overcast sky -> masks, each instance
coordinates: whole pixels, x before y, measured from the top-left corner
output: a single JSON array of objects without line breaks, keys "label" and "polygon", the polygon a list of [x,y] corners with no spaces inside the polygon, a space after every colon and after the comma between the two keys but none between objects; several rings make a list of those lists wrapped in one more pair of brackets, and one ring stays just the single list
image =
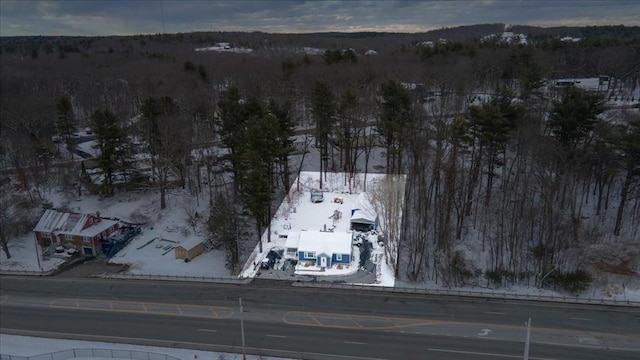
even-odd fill
[{"label": "overcast sky", "polygon": [[369,1],[241,0],[232,1],[184,0],[64,0],[45,1],[25,0],[0,0],[0,36],[31,35],[119,35],[187,32],[194,31],[253,31],[276,32],[375,31],[420,32],[442,27],[487,23],[499,23],[546,26],[603,25],[640,25],[640,0],[581,1],[573,0],[537,1],[533,0],[435,1],[396,1],[374,0]]}]

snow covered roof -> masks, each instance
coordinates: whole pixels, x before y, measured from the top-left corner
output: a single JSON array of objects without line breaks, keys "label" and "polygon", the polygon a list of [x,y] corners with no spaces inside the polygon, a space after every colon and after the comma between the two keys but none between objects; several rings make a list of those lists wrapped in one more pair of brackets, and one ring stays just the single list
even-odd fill
[{"label": "snow covered roof", "polygon": [[350,221],[353,222],[374,224],[377,217],[376,213],[373,208],[366,194],[361,192],[356,200],[356,206],[351,210],[351,214]]},{"label": "snow covered roof", "polygon": [[554,79],[550,83],[556,86],[567,86],[571,85],[587,90],[596,91],[602,88],[603,85],[600,77],[594,77],[590,78],[576,78]]},{"label": "snow covered roof", "polygon": [[372,217],[371,215],[364,211],[360,209],[353,209],[350,221],[358,223],[375,224],[375,217]]},{"label": "snow covered roof", "polygon": [[292,231],[288,233],[287,238],[285,244],[285,249],[290,249],[288,248],[296,249],[298,248],[300,239],[301,232],[296,231]]},{"label": "snow covered roof", "polygon": [[186,237],[188,238],[181,239],[176,246],[177,247],[181,247],[187,250],[191,249],[197,246],[203,242],[203,239],[198,237]]},{"label": "snow covered roof", "polygon": [[335,254],[351,254],[352,244],[352,237],[351,233],[343,232],[332,232],[310,231],[302,231],[300,234],[298,246],[298,251],[311,252],[315,252],[317,255],[323,253],[328,255]]},{"label": "snow covered roof", "polygon": [[54,210],[46,210],[37,224],[33,231],[50,233],[55,232],[65,234],[84,236],[93,236],[107,229],[117,223],[114,221],[101,219],[97,216],[92,214],[86,214],[62,212]]}]

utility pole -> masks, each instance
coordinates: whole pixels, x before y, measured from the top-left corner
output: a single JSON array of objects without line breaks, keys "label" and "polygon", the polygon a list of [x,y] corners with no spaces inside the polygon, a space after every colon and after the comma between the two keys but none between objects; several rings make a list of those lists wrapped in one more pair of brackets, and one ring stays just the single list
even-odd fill
[{"label": "utility pole", "polygon": [[526,338],[525,342],[524,355],[523,360],[528,360],[529,358],[529,352],[530,338],[531,318],[529,318],[527,322],[525,322],[526,328],[527,326]]},{"label": "utility pole", "polygon": [[243,360],[246,360],[245,339],[244,328],[243,317],[243,313],[242,300],[240,296],[239,301],[240,323],[241,327],[241,340],[242,348]]},{"label": "utility pole", "polygon": [[41,253],[42,252],[37,241],[34,236],[35,250],[38,267],[41,273],[43,270],[40,259]]}]

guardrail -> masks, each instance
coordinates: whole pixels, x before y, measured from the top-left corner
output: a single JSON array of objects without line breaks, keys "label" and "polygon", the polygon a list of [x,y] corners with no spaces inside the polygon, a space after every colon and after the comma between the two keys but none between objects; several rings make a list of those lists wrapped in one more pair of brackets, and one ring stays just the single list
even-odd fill
[{"label": "guardrail", "polygon": [[45,271],[22,270],[3,269],[0,269],[0,275],[15,275],[36,276],[47,276],[51,275],[56,272],[56,269]]},{"label": "guardrail", "polygon": [[481,291],[454,289],[431,289],[415,287],[392,287],[345,284],[338,284],[327,282],[298,281],[293,283],[293,286],[321,288],[333,288],[357,290],[363,290],[383,292],[405,293],[435,295],[477,297],[510,300],[523,300],[589,304],[640,307],[640,301],[598,298],[574,296],[530,294],[523,294],[494,291]]},{"label": "guardrail", "polygon": [[76,348],[44,354],[27,357],[10,355],[0,354],[0,360],[62,360],[83,357],[112,358],[119,359],[148,360],[182,360],[182,359],[164,354],[141,351],[126,350],[104,349],[93,348],[77,349]]},{"label": "guardrail", "polygon": [[229,277],[225,278],[221,277],[192,276],[176,275],[152,274],[133,274],[123,273],[113,274],[103,273],[105,274],[90,275],[94,277],[110,279],[121,279],[144,280],[163,280],[182,281],[205,282],[219,283],[242,284],[247,284],[253,281],[253,278],[245,278]]},{"label": "guardrail", "polygon": [[[324,281],[295,281],[292,286],[323,288],[329,288],[386,292],[419,294],[476,297],[510,300],[523,300],[557,302],[583,304],[640,307],[640,301],[632,300],[611,299],[561,295],[523,294],[488,290],[484,291],[453,289],[432,289],[417,287],[398,287],[376,286],[361,284],[353,284],[335,283]],[[110,279],[183,281],[199,282],[220,283],[243,285],[251,283],[255,278],[190,276],[180,275],[148,274],[134,274],[124,273],[112,274],[105,273],[92,275],[91,277]],[[47,272],[0,270],[0,275],[21,275],[44,276],[54,274],[55,270]]]}]

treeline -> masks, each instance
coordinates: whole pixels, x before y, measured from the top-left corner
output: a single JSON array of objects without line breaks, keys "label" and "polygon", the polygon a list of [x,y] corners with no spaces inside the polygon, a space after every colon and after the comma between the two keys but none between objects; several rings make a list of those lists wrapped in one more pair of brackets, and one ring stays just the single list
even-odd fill
[{"label": "treeline", "polygon": [[[291,142],[294,126],[306,127],[320,153],[320,171],[340,171],[350,174],[371,171],[370,160],[375,147],[383,149],[387,174],[408,173],[407,198],[398,275],[416,281],[428,279],[452,285],[473,282],[544,284],[555,279],[573,279],[566,274],[581,270],[580,248],[609,240],[638,242],[638,115],[631,110],[605,111],[602,95],[571,88],[561,90],[553,101],[544,90],[545,78],[609,75],[621,82],[637,85],[640,59],[637,45],[606,41],[597,46],[580,42],[558,46],[484,44],[478,41],[452,42],[430,48],[397,43],[394,50],[366,57],[347,50],[350,39],[321,38],[321,43],[332,45],[324,56],[294,52],[238,54],[195,53],[191,44],[176,45],[169,35],[117,38],[107,47],[88,41],[63,57],[54,49],[23,58],[3,51],[0,110],[2,167],[13,169],[23,190],[42,186],[46,182],[57,182],[71,188],[75,175],[56,165],[59,146],[51,141],[52,135],[60,136],[62,146],[74,146],[73,132],[87,126],[94,130],[102,154],[98,161],[105,175],[100,190],[105,196],[115,193],[114,178],[123,175],[128,182],[138,177],[132,169],[134,147],[144,146],[153,172],[152,180],[162,199],[169,185],[189,188],[198,202],[202,197],[211,204],[211,243],[227,250],[229,267],[236,270],[244,246],[239,240],[248,222],[257,232],[244,235],[254,243],[267,225],[273,208],[300,168],[291,169],[293,149]],[[477,254],[486,254],[486,264],[464,250],[478,243]],[[284,34],[276,45],[287,45]]]}]

